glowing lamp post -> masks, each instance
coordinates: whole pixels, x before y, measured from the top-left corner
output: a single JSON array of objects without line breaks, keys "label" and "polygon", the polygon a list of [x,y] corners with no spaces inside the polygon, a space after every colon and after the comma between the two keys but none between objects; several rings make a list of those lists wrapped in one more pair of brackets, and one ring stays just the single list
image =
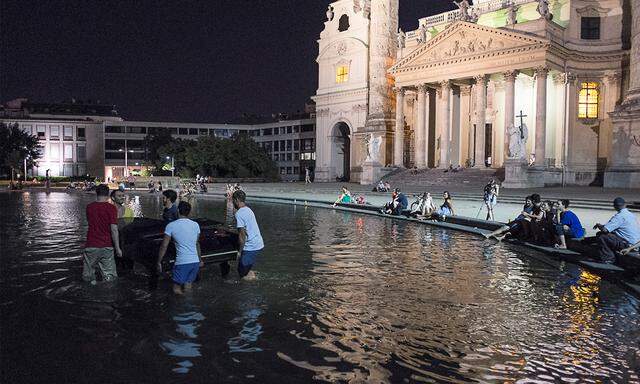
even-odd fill
[{"label": "glowing lamp post", "polygon": [[167,161],[168,160],[171,160],[171,174],[173,178],[174,176],[174,172],[175,168],[174,163],[174,157],[172,156],[166,156]]}]

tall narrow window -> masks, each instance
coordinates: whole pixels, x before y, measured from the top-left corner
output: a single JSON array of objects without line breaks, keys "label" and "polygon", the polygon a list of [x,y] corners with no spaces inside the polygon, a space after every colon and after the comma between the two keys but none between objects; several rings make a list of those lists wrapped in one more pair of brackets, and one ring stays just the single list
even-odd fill
[{"label": "tall narrow window", "polygon": [[349,75],[349,70],[348,66],[344,65],[342,65],[337,67],[336,72],[336,83],[343,83],[348,81]]},{"label": "tall narrow window", "polygon": [[597,82],[581,82],[581,88],[579,94],[578,117],[582,119],[598,119],[598,113],[599,91]]},{"label": "tall narrow window", "polygon": [[339,22],[338,31],[341,32],[346,31],[350,28],[349,19],[348,15],[345,14],[340,17]]},{"label": "tall narrow window", "polygon": [[588,40],[596,40],[600,39],[600,35],[601,17],[586,17],[582,16],[581,19],[581,39]]}]

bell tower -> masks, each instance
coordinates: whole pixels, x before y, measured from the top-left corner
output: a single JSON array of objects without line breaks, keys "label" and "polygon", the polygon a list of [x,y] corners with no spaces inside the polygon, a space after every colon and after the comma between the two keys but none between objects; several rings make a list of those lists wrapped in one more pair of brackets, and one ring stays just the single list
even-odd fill
[{"label": "bell tower", "polygon": [[370,20],[369,71],[369,84],[368,107],[364,133],[360,138],[365,146],[367,142],[379,143],[367,152],[371,153],[362,165],[363,169],[361,184],[374,184],[382,175],[382,167],[392,162],[395,121],[395,104],[393,92],[394,78],[387,72],[395,62],[397,48],[396,37],[398,29],[398,14],[399,0],[370,0]]}]

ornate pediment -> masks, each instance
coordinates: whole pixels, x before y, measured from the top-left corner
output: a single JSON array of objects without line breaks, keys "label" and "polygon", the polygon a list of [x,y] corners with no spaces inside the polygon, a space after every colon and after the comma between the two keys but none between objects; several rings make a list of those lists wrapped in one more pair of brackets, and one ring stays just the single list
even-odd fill
[{"label": "ornate pediment", "polygon": [[390,73],[396,73],[416,67],[447,61],[463,60],[467,61],[476,57],[480,58],[485,57],[489,54],[493,56],[519,49],[541,47],[548,45],[549,41],[541,38],[510,30],[492,28],[461,21],[457,21],[423,45],[413,51],[391,68]]}]

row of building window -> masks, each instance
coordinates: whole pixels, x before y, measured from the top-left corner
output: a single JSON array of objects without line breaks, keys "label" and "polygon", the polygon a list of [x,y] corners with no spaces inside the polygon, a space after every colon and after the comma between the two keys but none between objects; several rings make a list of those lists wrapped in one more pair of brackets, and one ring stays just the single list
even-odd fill
[{"label": "row of building window", "polygon": [[306,153],[289,153],[273,154],[271,158],[275,161],[288,161],[311,160],[315,160],[315,152],[308,152]]},{"label": "row of building window", "polygon": [[[49,140],[60,140],[61,136],[64,141],[74,141],[74,126],[67,126],[51,125],[47,126],[38,124],[34,126],[32,125],[24,124],[20,126],[22,130],[30,135],[35,135],[41,140],[45,140],[49,137]],[[77,127],[75,130],[75,139],[81,141],[86,140],[86,127]]]},{"label": "row of building window", "polygon": [[282,135],[287,134],[297,133],[314,132],[314,124],[304,124],[306,125],[294,126],[288,126],[269,128],[257,129],[249,130],[249,136],[253,137],[258,136]]},{"label": "row of building window", "polygon": [[264,148],[266,152],[272,152],[297,151],[301,150],[305,151],[309,151],[314,150],[314,143],[315,139],[311,138],[306,139],[280,140],[273,141],[259,142],[258,145],[262,148]]},{"label": "row of building window", "polygon": [[199,128],[188,128],[166,127],[152,127],[130,126],[108,126],[105,127],[105,133],[110,134],[122,134],[126,133],[131,134],[153,134],[168,133],[173,135],[196,136],[205,136],[230,137],[239,132],[239,129],[221,129]]},{"label": "row of building window", "polygon": [[280,174],[283,175],[290,175],[294,174],[297,175],[301,175],[305,172],[304,169],[297,166],[293,166],[295,167],[280,167]]},{"label": "row of building window", "polygon": [[49,143],[48,146],[42,145],[38,146],[38,151],[41,157],[41,158],[49,160],[60,160],[61,158],[65,161],[74,161],[74,148],[75,146],[76,157],[76,161],[81,162],[86,162],[86,146],[82,145],[66,144],[61,145],[57,143]]}]

